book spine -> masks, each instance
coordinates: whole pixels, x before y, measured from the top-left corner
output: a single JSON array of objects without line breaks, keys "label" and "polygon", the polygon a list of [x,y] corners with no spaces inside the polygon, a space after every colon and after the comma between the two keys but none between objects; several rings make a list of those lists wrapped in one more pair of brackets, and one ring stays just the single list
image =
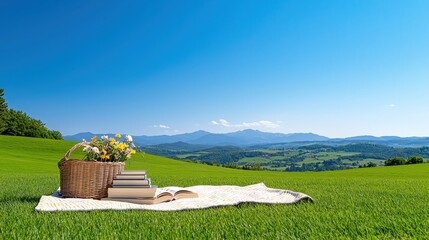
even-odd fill
[{"label": "book spine", "polygon": [[145,175],[146,173],[146,171],[144,170],[141,171],[140,169],[140,171],[136,170],[137,171],[129,170],[125,170],[120,173],[120,174],[135,175]]},{"label": "book spine", "polygon": [[126,185],[133,186],[146,186],[151,185],[151,179],[149,178],[144,180],[126,179],[114,179],[113,182],[113,186],[122,186]]},{"label": "book spine", "polygon": [[112,185],[112,188],[152,188],[156,185]]},{"label": "book spine", "polygon": [[150,188],[108,188],[108,197],[111,198],[143,198],[154,197],[155,195],[156,190],[156,186],[154,186]]},{"label": "book spine", "polygon": [[135,174],[137,175],[130,174],[132,175],[126,174],[117,174],[114,179],[125,179],[142,180],[147,179],[147,176],[145,175],[139,175]]}]

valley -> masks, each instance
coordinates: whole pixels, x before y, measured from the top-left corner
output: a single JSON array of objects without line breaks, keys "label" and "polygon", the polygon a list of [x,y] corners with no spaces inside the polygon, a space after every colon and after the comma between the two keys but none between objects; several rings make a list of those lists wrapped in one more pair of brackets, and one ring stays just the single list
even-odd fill
[{"label": "valley", "polygon": [[372,166],[383,166],[385,160],[396,157],[400,157],[407,158],[411,156],[420,156],[424,158],[429,158],[429,147],[407,148],[397,148],[369,143],[355,143],[338,146],[331,146],[319,144],[304,145],[292,148],[278,148],[279,144],[269,145],[255,149],[255,147],[243,148],[235,146],[222,146],[210,147],[199,145],[193,145],[181,142],[164,144],[143,147],[142,150],[148,153],[167,157],[175,159],[222,166],[226,167],[259,170],[284,171],[315,171],[336,170]]}]

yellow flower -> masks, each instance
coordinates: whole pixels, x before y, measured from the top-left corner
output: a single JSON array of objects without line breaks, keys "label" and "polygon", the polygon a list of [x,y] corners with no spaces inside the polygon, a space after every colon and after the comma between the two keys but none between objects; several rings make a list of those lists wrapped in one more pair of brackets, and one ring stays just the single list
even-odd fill
[{"label": "yellow flower", "polygon": [[111,137],[104,136],[100,139],[96,136],[92,137],[90,142],[87,143],[88,145],[84,150],[86,154],[85,160],[93,160],[103,162],[121,162],[130,159],[132,154],[137,153],[137,150],[133,149],[132,139],[128,134],[121,142],[122,136],[121,134],[115,134]]},{"label": "yellow flower", "polygon": [[106,150],[102,149],[100,157],[102,158],[100,159],[110,159],[110,155],[106,153],[108,152]]},{"label": "yellow flower", "polygon": [[127,147],[124,143],[121,143],[116,146],[114,147],[117,149],[121,150],[121,151],[125,150],[126,146]]}]

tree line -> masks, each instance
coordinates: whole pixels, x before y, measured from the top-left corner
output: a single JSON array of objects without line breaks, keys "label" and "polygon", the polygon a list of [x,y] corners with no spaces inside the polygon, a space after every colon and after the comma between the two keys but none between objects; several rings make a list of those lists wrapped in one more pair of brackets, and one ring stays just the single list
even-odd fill
[{"label": "tree line", "polygon": [[424,161],[422,157],[420,156],[411,156],[407,158],[409,159],[405,159],[401,157],[397,157],[391,158],[385,161],[385,166],[403,165],[408,164],[417,164],[424,163]]},{"label": "tree line", "polygon": [[4,90],[0,88],[0,135],[23,136],[40,138],[57,139],[63,139],[62,135],[59,131],[51,130],[45,127],[45,124],[39,120],[34,119],[27,115],[26,113],[12,109],[9,109],[7,104],[4,98]]}]

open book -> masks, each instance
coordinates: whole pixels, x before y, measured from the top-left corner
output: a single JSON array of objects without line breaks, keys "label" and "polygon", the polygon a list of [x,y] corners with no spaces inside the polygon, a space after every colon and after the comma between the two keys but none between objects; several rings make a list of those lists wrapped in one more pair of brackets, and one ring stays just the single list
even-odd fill
[{"label": "open book", "polygon": [[197,198],[198,194],[197,193],[192,191],[185,188],[177,187],[166,187],[164,188],[159,188],[156,190],[155,197],[151,198],[118,198],[114,197],[104,198],[101,200],[117,201],[134,203],[139,204],[159,204],[157,203],[172,201],[177,199],[188,198]]}]

